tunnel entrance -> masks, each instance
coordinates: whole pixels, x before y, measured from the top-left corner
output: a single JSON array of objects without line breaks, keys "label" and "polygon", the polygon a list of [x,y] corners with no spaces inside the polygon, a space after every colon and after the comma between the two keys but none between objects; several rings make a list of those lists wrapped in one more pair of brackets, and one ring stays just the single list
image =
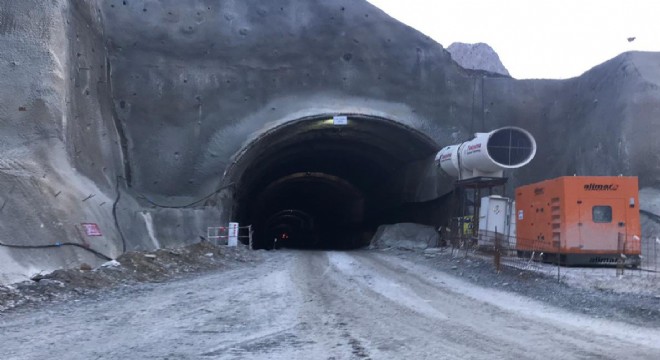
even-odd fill
[{"label": "tunnel entrance", "polygon": [[411,188],[415,188],[415,179],[411,179],[410,164],[427,159],[432,160],[438,148],[435,142],[424,134],[410,127],[384,118],[361,115],[349,115],[347,124],[337,125],[331,115],[299,119],[271,129],[247,145],[236,157],[236,162],[226,171],[225,180],[235,183],[233,218],[243,224],[253,224],[253,243],[254,249],[280,247],[304,249],[351,249],[366,246],[375,229],[406,203]]}]

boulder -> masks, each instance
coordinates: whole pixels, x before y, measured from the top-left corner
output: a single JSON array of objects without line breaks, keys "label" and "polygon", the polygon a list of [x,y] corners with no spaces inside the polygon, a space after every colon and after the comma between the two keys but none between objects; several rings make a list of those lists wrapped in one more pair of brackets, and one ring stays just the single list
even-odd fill
[{"label": "boulder", "polygon": [[502,63],[497,53],[487,44],[483,43],[469,44],[456,42],[451,44],[446,50],[451,54],[452,59],[465,69],[480,70],[503,75],[510,76],[509,72]]}]

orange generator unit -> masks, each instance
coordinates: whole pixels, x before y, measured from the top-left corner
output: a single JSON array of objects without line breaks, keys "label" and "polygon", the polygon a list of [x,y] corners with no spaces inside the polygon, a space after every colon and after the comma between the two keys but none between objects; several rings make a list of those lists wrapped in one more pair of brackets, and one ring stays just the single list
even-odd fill
[{"label": "orange generator unit", "polygon": [[516,245],[518,256],[529,257],[548,262],[557,262],[563,265],[613,265],[622,262],[626,265],[636,267],[640,264],[641,236],[637,177],[583,176],[567,176],[519,187],[516,191],[517,240]]}]

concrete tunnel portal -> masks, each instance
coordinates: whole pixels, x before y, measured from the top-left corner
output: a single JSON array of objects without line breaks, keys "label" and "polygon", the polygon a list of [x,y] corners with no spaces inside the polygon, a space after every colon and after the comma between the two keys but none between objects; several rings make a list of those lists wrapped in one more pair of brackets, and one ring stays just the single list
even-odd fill
[{"label": "concrete tunnel portal", "polygon": [[420,160],[432,158],[439,148],[435,141],[414,128],[386,118],[363,115],[349,115],[347,125],[335,125],[332,115],[319,115],[291,121],[267,131],[249,143],[237,156],[225,174],[225,182],[234,183],[233,218],[242,224],[253,224],[253,244],[255,249],[270,249],[274,246],[301,249],[353,249],[367,245],[376,228],[380,225],[405,202],[406,172],[407,165]]}]

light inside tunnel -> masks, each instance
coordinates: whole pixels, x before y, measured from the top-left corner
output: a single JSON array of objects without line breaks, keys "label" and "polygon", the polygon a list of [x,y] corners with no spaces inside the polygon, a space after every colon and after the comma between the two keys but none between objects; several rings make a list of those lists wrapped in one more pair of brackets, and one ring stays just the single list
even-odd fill
[{"label": "light inside tunnel", "polygon": [[373,231],[405,202],[406,188],[411,186],[408,166],[417,161],[433,157],[438,148],[435,142],[415,129],[387,119],[354,114],[347,125],[337,125],[327,116],[310,117],[293,121],[269,131],[251,143],[227,172],[227,180],[237,184],[234,196],[234,217],[243,224],[252,224],[254,231],[254,249],[280,247],[310,249],[350,249],[366,245]]}]

